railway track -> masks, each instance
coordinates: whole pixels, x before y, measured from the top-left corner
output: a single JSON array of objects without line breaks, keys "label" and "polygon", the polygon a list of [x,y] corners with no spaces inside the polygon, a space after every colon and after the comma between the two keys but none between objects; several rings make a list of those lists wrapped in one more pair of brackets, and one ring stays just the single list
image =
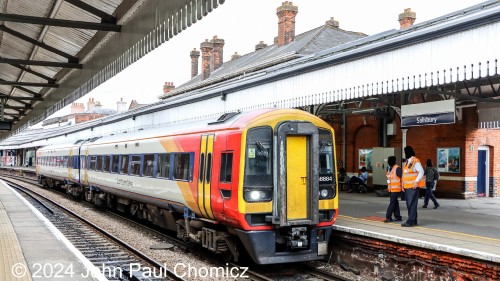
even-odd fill
[{"label": "railway track", "polygon": [[[8,180],[4,179],[9,185],[17,190],[64,234],[67,239],[93,264],[101,271],[108,280],[160,281],[161,280],[174,280],[183,281],[186,280],[174,274],[174,272],[155,261],[133,247],[117,238],[103,229],[54,201],[44,196]],[[63,212],[57,210],[63,210]]]},{"label": "railway track", "polygon": [[[126,221],[130,224],[134,224],[141,228],[142,231],[147,231],[185,251],[194,252],[200,257],[207,260],[214,264],[214,268],[222,268],[226,277],[239,280],[260,281],[286,281],[290,280],[297,281],[306,280],[347,281],[351,280],[330,272],[315,267],[305,263],[299,263],[291,269],[288,264],[284,269],[280,267],[277,270],[272,269],[269,272],[269,266],[263,266],[253,265],[245,266],[238,264],[225,262],[207,255],[207,252],[197,245],[192,245],[174,237],[168,235],[152,227],[114,212],[107,211],[106,214],[120,219]],[[42,188],[36,181],[16,176],[6,175],[0,175],[5,180],[6,176]],[[77,237],[71,235],[68,239],[72,242],[75,240],[75,246],[79,249],[85,246]],[[142,259],[153,265],[159,270],[165,267],[146,256]],[[82,253],[86,256],[88,255],[92,256],[94,249],[88,247],[83,249]],[[130,247],[131,252],[138,251],[134,255],[141,256],[140,252],[123,242],[126,246],[122,246],[126,248]],[[102,229],[100,231],[110,239],[114,239],[114,236]],[[174,280],[184,280],[171,271],[169,271]],[[73,214],[80,219],[85,220],[80,215]],[[57,193],[68,197],[72,197],[64,193]],[[72,212],[61,205],[62,209]],[[28,192],[36,192],[28,188]],[[89,207],[94,205],[88,203]],[[91,221],[86,223],[92,225]],[[168,269],[162,269],[163,272]],[[46,198],[46,200],[54,201]]]}]

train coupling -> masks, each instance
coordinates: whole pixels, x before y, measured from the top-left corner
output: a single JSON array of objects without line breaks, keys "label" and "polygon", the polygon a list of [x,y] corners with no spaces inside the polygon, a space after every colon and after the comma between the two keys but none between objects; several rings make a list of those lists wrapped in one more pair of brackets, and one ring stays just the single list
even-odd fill
[{"label": "train coupling", "polygon": [[287,238],[287,242],[288,246],[292,249],[301,249],[308,248],[308,246],[307,227],[292,227]]}]

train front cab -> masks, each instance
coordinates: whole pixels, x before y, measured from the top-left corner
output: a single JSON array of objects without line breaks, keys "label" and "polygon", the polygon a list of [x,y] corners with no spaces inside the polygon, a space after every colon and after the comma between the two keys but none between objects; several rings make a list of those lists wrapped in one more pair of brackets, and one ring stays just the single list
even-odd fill
[{"label": "train front cab", "polygon": [[235,231],[255,263],[263,264],[295,262],[327,258],[328,244],[332,231],[331,227],[337,215],[337,199],[335,185],[335,172],[333,132],[326,123],[313,119],[310,121],[282,121],[272,126],[261,126],[248,129],[246,133],[246,142],[243,142],[245,154],[242,158],[244,170],[243,187],[240,187],[239,208],[249,228]]}]

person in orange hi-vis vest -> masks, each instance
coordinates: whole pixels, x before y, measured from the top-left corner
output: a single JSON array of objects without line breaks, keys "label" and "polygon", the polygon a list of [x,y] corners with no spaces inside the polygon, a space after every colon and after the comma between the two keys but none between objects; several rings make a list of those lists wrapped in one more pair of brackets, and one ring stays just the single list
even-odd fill
[{"label": "person in orange hi-vis vest", "polygon": [[[390,198],[390,202],[386,212],[386,218],[383,223],[387,223],[395,221],[398,222],[402,221],[402,217],[400,213],[400,210],[398,198],[402,189],[402,169],[396,163],[396,157],[391,155],[388,159],[388,163],[389,167],[388,171],[386,175],[387,179],[388,190]],[[394,219],[391,218],[394,213]]]},{"label": "person in orange hi-vis vest", "polygon": [[408,211],[408,218],[405,222],[400,225],[403,227],[413,227],[418,225],[418,217],[417,210],[418,200],[420,189],[425,186],[424,171],[423,167],[419,159],[415,157],[415,152],[411,146],[406,146],[404,150],[406,162],[403,168],[403,175],[402,179],[403,183],[403,192],[405,192],[406,203]]}]

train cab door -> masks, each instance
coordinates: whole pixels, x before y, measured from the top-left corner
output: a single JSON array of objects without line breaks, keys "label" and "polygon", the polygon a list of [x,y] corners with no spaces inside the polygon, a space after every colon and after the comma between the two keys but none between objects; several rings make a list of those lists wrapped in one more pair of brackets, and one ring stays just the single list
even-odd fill
[{"label": "train cab door", "polygon": [[273,207],[273,221],[281,226],[299,225],[309,225],[318,223],[318,199],[319,184],[318,171],[319,167],[318,146],[318,130],[314,125],[308,122],[293,122],[285,122],[279,125],[276,131],[277,137],[276,149],[277,153],[277,182]]},{"label": "train cab door", "polygon": [[211,219],[215,219],[212,209],[211,202],[211,191],[213,160],[213,152],[215,135],[212,134],[201,135],[200,156],[198,176],[198,205],[203,216]]}]

